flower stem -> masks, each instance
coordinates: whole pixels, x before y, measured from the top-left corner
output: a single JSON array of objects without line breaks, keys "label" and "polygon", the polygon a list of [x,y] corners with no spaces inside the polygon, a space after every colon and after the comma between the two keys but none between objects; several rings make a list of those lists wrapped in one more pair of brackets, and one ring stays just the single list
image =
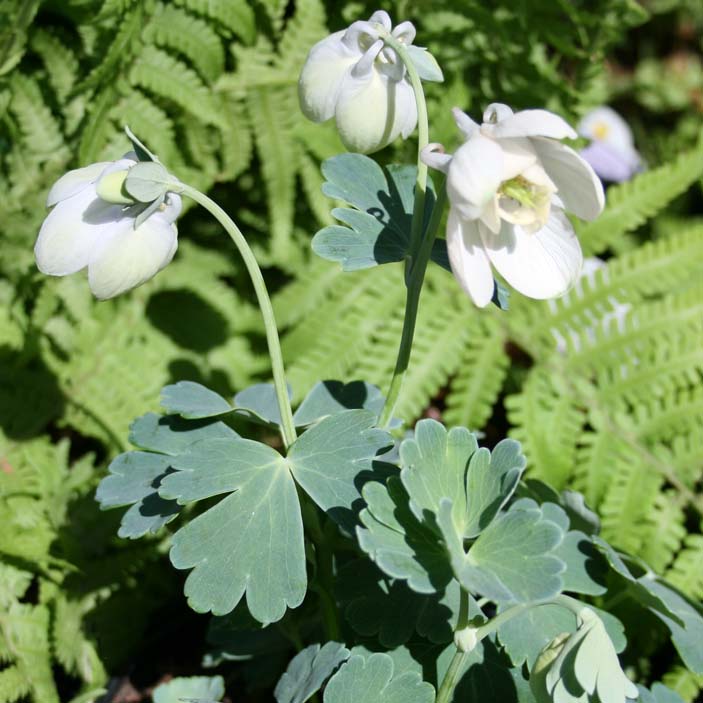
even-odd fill
[{"label": "flower stem", "polygon": [[410,267],[414,266],[414,261],[420,242],[424,217],[428,167],[421,159],[421,153],[429,141],[429,129],[426,102],[421,80],[405,44],[389,34],[385,34],[382,38],[387,45],[394,49],[404,64],[414,93],[417,108],[418,120],[418,147],[417,170],[415,193],[409,250],[410,258]]},{"label": "flower stem", "polygon": [[[550,604],[556,604],[568,609],[577,615],[584,606],[581,602],[568,596],[560,595],[548,600],[518,604],[500,613],[479,627],[473,628],[466,618],[468,602],[468,596],[462,588],[461,595],[459,619],[455,636],[455,642],[462,629],[472,628],[473,634],[474,647],[485,638],[497,630],[508,621],[532,608]],[[459,681],[464,663],[472,650],[467,651],[457,648],[443,679],[438,692],[435,703],[450,703],[454,690]],[[467,605],[463,605],[466,600]]]},{"label": "flower stem", "polygon": [[415,96],[418,118],[418,147],[417,170],[409,248],[407,257],[405,274],[407,294],[403,329],[396,363],[383,410],[379,419],[379,426],[386,426],[391,419],[401,388],[403,379],[408,367],[417,316],[419,300],[427,264],[444,203],[440,207],[439,197],[434,209],[431,221],[423,239],[423,230],[427,184],[427,167],[421,159],[421,152],[429,141],[429,129],[426,102],[420,78],[404,43],[387,33],[381,36],[388,46],[394,49],[404,64]]},{"label": "flower stem", "polygon": [[384,406],[379,422],[379,426],[384,427],[390,422],[400,392],[403,379],[408,367],[413,340],[419,305],[419,300],[424,280],[425,273],[438,227],[446,204],[446,194],[443,184],[439,190],[430,221],[424,237],[421,242],[417,256],[411,264],[409,279],[407,285],[407,293],[404,320],[396,363]]},{"label": "flower stem", "polygon": [[279,336],[271,303],[263,276],[253,253],[246,240],[237,226],[222,208],[205,194],[185,184],[179,183],[169,187],[170,191],[185,194],[210,212],[226,231],[236,246],[244,262],[253,284],[264,323],[277,401],[282,423],[281,428],[283,439],[287,448],[297,439],[290,401],[288,394]]}]

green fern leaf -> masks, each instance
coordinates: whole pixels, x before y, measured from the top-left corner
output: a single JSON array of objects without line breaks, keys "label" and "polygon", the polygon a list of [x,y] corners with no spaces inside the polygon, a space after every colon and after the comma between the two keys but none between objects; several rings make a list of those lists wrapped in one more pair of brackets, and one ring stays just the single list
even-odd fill
[{"label": "green fern leaf", "polygon": [[703,534],[689,534],[684,540],[684,545],[666,574],[667,581],[674,585],[691,598],[698,600],[703,600]]},{"label": "green fern leaf", "polygon": [[167,53],[153,46],[146,46],[140,53],[130,72],[130,81],[133,86],[141,87],[164,99],[175,103],[186,112],[203,123],[217,125],[226,130],[226,120],[220,111],[218,103],[212,94],[192,69],[182,62],[174,58]]},{"label": "green fern leaf", "polygon": [[30,45],[33,51],[41,57],[46,69],[50,83],[60,103],[64,103],[71,92],[79,71],[79,62],[74,52],[46,30],[41,30],[33,34]]},{"label": "green fern leaf", "polygon": [[208,23],[176,7],[159,3],[145,30],[143,36],[145,41],[170,49],[180,54],[189,61],[206,81],[213,82],[224,72],[224,52],[220,38]]},{"label": "green fern leaf", "polygon": [[540,367],[532,370],[519,395],[510,396],[505,400],[509,419],[514,426],[509,435],[519,440],[528,459],[528,470],[530,475],[546,481],[556,489],[565,487],[575,468],[576,446],[584,421],[584,416],[573,393],[568,391],[564,382],[560,383],[557,375],[550,373],[549,368]]},{"label": "green fern leaf", "polygon": [[16,116],[27,152],[57,159],[57,152],[61,153],[65,150],[63,137],[60,127],[43,98],[38,84],[33,80],[19,73],[14,73],[11,82],[12,97],[9,107],[11,112]]},{"label": "green fern leaf", "polygon": [[638,175],[632,180],[610,188],[607,195],[607,208],[598,219],[578,228],[578,235],[585,253],[589,254],[602,252],[609,247],[613,247],[624,234],[634,230],[661,210],[676,197],[685,191],[703,175],[703,139],[700,139],[698,145],[692,150],[679,156],[674,162]]},{"label": "green fern leaf", "polygon": [[445,423],[477,429],[483,427],[489,418],[506,376],[510,360],[505,350],[505,330],[495,318],[485,317],[477,324],[472,325],[464,353],[458,367],[446,400]]},{"label": "green fern leaf", "polygon": [[686,703],[692,703],[696,700],[699,693],[703,688],[703,676],[695,674],[681,665],[675,665],[672,669],[665,674],[663,678],[663,683],[682,697]]},{"label": "green fern leaf", "polygon": [[195,13],[216,21],[222,28],[231,32],[242,38],[243,41],[249,44],[253,43],[256,36],[255,16],[251,4],[245,0],[176,0],[177,4]]}]

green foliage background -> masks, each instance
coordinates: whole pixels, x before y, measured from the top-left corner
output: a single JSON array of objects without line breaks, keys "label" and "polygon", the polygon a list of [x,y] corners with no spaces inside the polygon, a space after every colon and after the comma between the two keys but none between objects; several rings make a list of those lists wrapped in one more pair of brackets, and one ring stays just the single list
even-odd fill
[{"label": "green foliage background", "polygon": [[[263,334],[246,277],[227,241],[203,213],[191,210],[180,221],[181,244],[176,260],[152,282],[115,301],[96,303],[81,276],[52,280],[38,275],[31,255],[49,187],[67,169],[121,155],[128,148],[121,129],[127,123],[179,177],[210,193],[243,225],[272,284],[291,385],[298,399],[321,377],[370,381],[384,387],[392,370],[402,322],[402,272],[396,265],[348,275],[313,257],[308,244],[314,232],[330,221],[330,204],[321,192],[320,161],[343,150],[332,125],[310,125],[297,109],[296,81],[307,51],[317,40],[378,8],[367,2],[203,0],[3,0],[0,4],[0,660],[0,700],[93,700],[110,675],[126,669],[153,614],[180,594],[164,561],[163,539],[130,544],[115,540],[114,515],[98,513],[91,496],[107,460],[125,446],[130,420],[157,406],[159,388],[171,381],[192,379],[229,394],[268,376]],[[385,7],[395,19],[410,19],[445,71],[446,84],[428,86],[432,140],[454,147],[458,138],[448,109],[457,105],[477,116],[488,102],[504,101],[518,107],[547,106],[574,121],[591,107],[610,101],[628,118],[650,169],[630,183],[608,189],[608,208],[601,219],[579,229],[585,252],[607,261],[565,298],[550,304],[512,297],[510,312],[477,312],[445,271],[431,270],[423,297],[411,365],[397,414],[409,421],[428,414],[485,432],[490,443],[507,433],[521,440],[529,457],[529,472],[559,488],[576,487],[602,516],[605,539],[642,557],[692,598],[703,599],[703,382],[703,208],[701,203],[703,78],[700,41],[703,13],[695,0],[599,0],[588,2],[450,0],[408,3],[399,0]],[[703,684],[679,665],[667,644],[644,622],[638,658],[628,663],[651,680],[663,680],[691,702]],[[414,161],[412,139],[379,155],[383,161]]]}]

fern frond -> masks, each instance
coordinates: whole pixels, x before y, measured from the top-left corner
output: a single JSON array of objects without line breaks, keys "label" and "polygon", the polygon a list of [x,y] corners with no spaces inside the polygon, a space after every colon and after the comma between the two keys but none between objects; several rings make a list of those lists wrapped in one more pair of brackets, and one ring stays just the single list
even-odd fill
[{"label": "fern frond", "polygon": [[496,319],[486,316],[476,325],[468,336],[464,353],[459,363],[446,400],[445,421],[449,424],[463,426],[474,429],[481,429],[489,418],[494,404],[503,385],[510,361],[505,349],[506,331]]},{"label": "fern frond", "polygon": [[31,153],[41,155],[47,158],[57,158],[57,152],[62,152],[66,149],[60,127],[44,100],[39,87],[36,81],[20,73],[15,73],[12,78],[11,85],[12,96],[9,109],[16,117],[26,150]]},{"label": "fern frond", "polygon": [[685,525],[685,515],[678,494],[674,491],[669,490],[658,494],[651,505],[647,507],[646,515],[639,528],[642,534],[641,547],[638,553],[657,573],[663,573],[679,550],[687,532]]},{"label": "fern frond", "polygon": [[663,678],[663,683],[682,697],[686,703],[692,703],[696,700],[699,693],[703,688],[703,677],[692,672],[682,665],[676,665],[666,673]]},{"label": "fern frond", "polygon": [[285,262],[296,255],[291,246],[292,223],[296,193],[296,172],[300,157],[298,145],[285,136],[291,132],[297,113],[297,95],[292,87],[284,86],[271,87],[259,86],[248,89],[246,101],[250,124],[253,128],[256,145],[262,162],[261,166],[266,188],[267,201],[270,205],[271,233],[271,248],[275,253],[277,260],[289,269]]},{"label": "fern frond", "polygon": [[33,34],[30,45],[33,51],[41,57],[48,75],[49,81],[60,103],[64,103],[71,92],[75,83],[76,78],[79,73],[79,62],[74,52],[56,37],[45,30],[41,30]]},{"label": "fern frond", "polygon": [[213,82],[223,73],[225,59],[223,47],[219,36],[207,22],[176,7],[159,3],[145,30],[144,40],[161,47],[173,50],[188,59],[206,81]]},{"label": "fern frond", "polygon": [[530,374],[519,395],[508,396],[505,402],[509,418],[514,427],[509,434],[521,442],[529,463],[530,475],[545,480],[558,489],[563,488],[574,470],[577,441],[584,422],[584,415],[573,394],[562,384],[557,384],[557,377],[544,368],[534,368]]},{"label": "fern frond", "polygon": [[536,355],[553,350],[555,345],[555,332],[568,340],[572,331],[593,326],[594,321],[613,313],[615,304],[633,303],[646,298],[668,293],[672,290],[680,290],[687,282],[700,280],[703,269],[703,226],[694,226],[665,239],[648,243],[609,261],[607,265],[580,280],[575,290],[563,297],[546,303],[532,301],[516,296],[512,311],[511,326],[519,336],[521,345]]},{"label": "fern frond", "polygon": [[607,207],[601,216],[596,220],[578,228],[579,239],[585,252],[589,254],[602,252],[609,247],[613,247],[623,235],[635,229],[657,213],[676,197],[685,191],[703,175],[703,137],[694,149],[679,156],[675,161],[638,175],[632,180],[610,188],[607,195]]},{"label": "fern frond", "polygon": [[202,123],[217,125],[226,130],[226,120],[220,111],[218,102],[196,73],[184,63],[176,59],[160,49],[146,45],[140,53],[129,74],[131,84],[136,87],[141,87],[166,100],[174,102],[184,111]]},{"label": "fern frond", "polygon": [[241,37],[243,41],[249,44],[253,42],[256,35],[255,15],[251,5],[247,0],[176,0],[176,4],[189,10],[196,14],[213,20],[219,24],[220,28]]},{"label": "fern frond", "polygon": [[[95,45],[90,47],[99,57],[99,62],[91,71],[75,88],[75,92],[85,92],[96,87],[99,91],[103,86],[109,85],[116,74],[119,66],[132,57],[139,43],[144,21],[144,9],[142,3],[136,3],[131,11],[124,12],[117,23],[117,31],[110,38],[109,46],[105,48],[98,48],[97,42],[98,36],[93,37]],[[105,87],[100,92],[105,92]]]},{"label": "fern frond", "polygon": [[685,537],[683,547],[666,574],[666,579],[692,599],[703,600],[703,534],[690,534]]},{"label": "fern frond", "polygon": [[173,122],[166,112],[153,102],[139,90],[129,90],[120,96],[119,100],[110,111],[110,116],[116,123],[119,128],[129,126],[135,134],[141,135],[141,137],[159,157],[164,162],[175,167],[182,159],[176,147]]},{"label": "fern frond", "polygon": [[[53,678],[48,632],[49,628],[49,609],[45,606],[14,603],[7,611],[0,613],[0,649],[12,651],[15,673],[8,675],[9,681],[0,679],[0,686],[8,686],[11,682],[20,690],[29,691],[36,700],[48,703],[59,703],[59,698]],[[10,691],[9,701],[15,699]]]},{"label": "fern frond", "polygon": [[603,538],[627,552],[638,554],[642,552],[645,533],[641,528],[642,522],[649,517],[653,506],[658,497],[662,481],[661,476],[642,463],[640,455],[630,448],[611,455],[608,470],[610,475],[606,494],[598,509],[602,519]]}]

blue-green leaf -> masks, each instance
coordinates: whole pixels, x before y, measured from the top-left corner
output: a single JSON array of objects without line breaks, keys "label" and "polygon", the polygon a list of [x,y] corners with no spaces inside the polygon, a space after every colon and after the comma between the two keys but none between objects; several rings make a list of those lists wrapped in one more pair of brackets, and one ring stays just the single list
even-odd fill
[{"label": "blue-green leaf", "polygon": [[[320,230],[313,239],[312,248],[322,258],[340,262],[346,272],[404,260],[408,250],[413,208],[416,167],[392,165],[383,170],[372,158],[358,154],[341,154],[325,161],[321,168],[327,180],[323,185],[323,191],[328,197],[344,201],[354,208],[335,208],[331,213],[344,225],[333,225]],[[437,240],[433,245],[432,259],[449,271],[445,240]],[[426,226],[435,198],[429,180],[426,204]]]},{"label": "blue-green leaf", "polygon": [[349,658],[351,652],[343,645],[336,642],[328,642],[323,646],[313,644],[300,651],[290,663],[286,671],[281,677],[274,691],[277,703],[304,703],[316,693],[339,666]]},{"label": "blue-green leaf", "polygon": [[394,665],[391,657],[383,653],[375,653],[366,658],[360,655],[352,655],[348,660],[330,680],[325,689],[323,703],[432,703],[434,699],[434,689],[430,684],[423,682],[418,673],[411,671],[394,674]]},{"label": "blue-green leaf", "polygon": [[175,384],[169,385],[164,387],[161,394],[161,405],[170,413],[176,414],[189,419],[198,419],[217,416],[231,412],[233,409],[230,403],[217,393],[200,384],[189,381],[180,381]]},{"label": "blue-green leaf", "polygon": [[413,45],[408,45],[407,50],[421,80],[433,82],[443,82],[444,78],[441,68],[434,57],[425,48]]},{"label": "blue-green leaf", "polygon": [[376,456],[383,449],[392,445],[392,437],[385,431],[374,427],[377,416],[370,410],[347,410],[328,417],[311,427],[290,446],[287,459],[288,464],[296,480],[321,509],[327,512],[335,522],[352,531],[356,524],[356,515],[361,507],[361,490],[364,483],[371,479],[382,477],[382,467],[374,466]]},{"label": "blue-green leaf", "polygon": [[186,581],[185,590],[191,607],[198,612],[229,613],[245,594],[249,611],[261,623],[275,622],[283,616],[287,607],[297,607],[302,601],[307,590],[302,519],[295,486],[283,457],[270,447],[250,440],[238,439],[214,439],[200,442],[172,461],[175,472],[165,477],[159,489],[161,497],[176,500],[182,504],[224,494],[225,498],[180,529],[174,536],[170,557],[175,568],[193,570]]},{"label": "blue-green leaf", "polygon": [[553,553],[563,538],[563,531],[559,525],[547,519],[540,508],[523,509],[515,507],[492,522],[465,553],[462,536],[452,518],[453,511],[452,500],[445,498],[441,502],[438,520],[451,560],[452,568],[456,577],[463,586],[472,593],[479,593],[499,603],[526,602],[547,599],[559,593],[563,586],[561,575],[565,567],[564,562]]},{"label": "blue-green leaf", "polygon": [[[281,424],[281,417],[274,385],[270,383],[259,383],[251,386],[241,391],[234,396],[234,408],[238,414],[261,424],[277,426]],[[289,400],[292,396],[292,392],[289,386],[287,389]]]},{"label": "blue-green leaf", "polygon": [[385,399],[379,388],[372,384],[361,381],[353,381],[346,384],[340,381],[327,380],[318,382],[310,391],[297,409],[294,415],[294,421],[297,426],[305,426],[310,425],[328,416],[350,409],[364,409],[372,411],[378,417],[383,407]]},{"label": "blue-green leaf", "polygon": [[155,413],[147,413],[134,421],[130,427],[129,441],[141,449],[174,456],[182,452],[194,442],[204,439],[238,437],[237,433],[222,422],[210,419],[188,420],[176,415],[159,415]]},{"label": "blue-green leaf", "polygon": [[[350,562],[340,569],[337,576],[335,592],[343,607],[345,616],[354,631],[365,637],[377,637],[380,644],[389,649],[402,645],[410,640],[414,632],[434,643],[443,644],[451,641],[458,620],[459,604],[459,587],[455,579],[451,581],[444,592],[433,594],[419,594],[411,590],[403,581],[390,579],[366,559],[358,559]],[[469,597],[469,619],[480,616],[480,611],[474,599]]]},{"label": "blue-green leaf", "polygon": [[653,609],[651,610],[670,630],[673,642],[685,665],[698,675],[703,674],[703,648],[701,644],[703,640],[703,615],[699,604],[698,608],[665,582],[644,576],[639,579],[638,583],[664,603],[670,612],[674,613],[676,617],[671,617],[661,610]]},{"label": "blue-green leaf", "polygon": [[441,498],[450,498],[454,505],[453,517],[459,523],[464,523],[467,508],[465,487],[467,470],[470,458],[477,451],[478,445],[475,436],[464,428],[456,427],[448,431],[440,423],[430,419],[418,421],[415,430],[415,438],[403,440],[399,449],[402,467],[401,478],[410,498],[410,506],[418,520],[422,520],[427,511],[437,514]]},{"label": "blue-green leaf", "polygon": [[410,508],[408,494],[398,477],[390,477],[385,486],[376,482],[369,482],[361,492],[368,507],[359,514],[363,528],[357,528],[358,543],[384,573],[394,578],[406,580],[410,588],[416,592],[428,594],[444,591],[452,578],[452,571],[444,546],[434,525],[419,521]]},{"label": "blue-green leaf", "polygon": [[159,485],[170,469],[172,458],[166,455],[137,451],[120,454],[110,463],[108,476],[101,481],[96,492],[96,497],[102,509],[131,505],[123,516],[118,534],[122,538],[137,538],[149,533],[154,533],[176,517],[180,509],[175,501],[162,499],[157,493]]},{"label": "blue-green leaf", "polygon": [[555,553],[566,565],[566,572],[562,575],[564,583],[562,590],[590,595],[602,595],[607,589],[605,584],[608,567],[604,558],[587,535],[577,530],[572,530],[567,533]]}]

